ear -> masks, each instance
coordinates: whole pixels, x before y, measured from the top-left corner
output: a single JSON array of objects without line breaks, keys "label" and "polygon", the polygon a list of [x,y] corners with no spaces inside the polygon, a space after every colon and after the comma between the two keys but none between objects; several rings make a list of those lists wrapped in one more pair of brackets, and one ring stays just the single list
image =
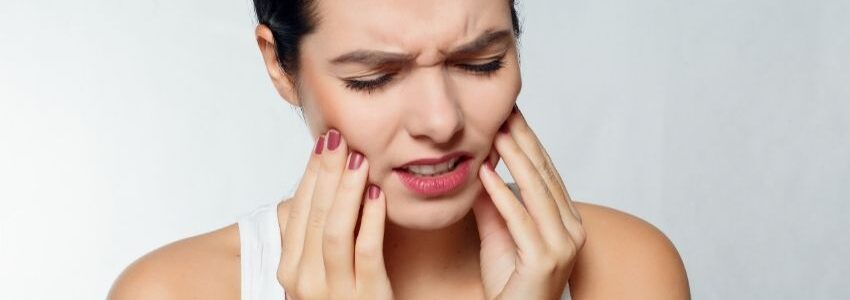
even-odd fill
[{"label": "ear", "polygon": [[269,75],[279,95],[291,104],[295,106],[301,106],[295,87],[294,78],[285,73],[279,64],[275,48],[275,42],[271,30],[266,25],[260,24],[255,28],[255,34],[259,49],[262,55]]}]

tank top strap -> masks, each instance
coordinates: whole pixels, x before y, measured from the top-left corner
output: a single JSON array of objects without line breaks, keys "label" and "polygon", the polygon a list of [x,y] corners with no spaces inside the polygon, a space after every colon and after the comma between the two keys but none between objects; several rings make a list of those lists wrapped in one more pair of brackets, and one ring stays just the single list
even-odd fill
[{"label": "tank top strap", "polygon": [[281,249],[280,229],[277,214],[277,202],[262,205],[239,219],[238,224],[240,240],[241,282],[241,300],[284,299],[284,291],[277,279],[277,271],[280,259]]}]

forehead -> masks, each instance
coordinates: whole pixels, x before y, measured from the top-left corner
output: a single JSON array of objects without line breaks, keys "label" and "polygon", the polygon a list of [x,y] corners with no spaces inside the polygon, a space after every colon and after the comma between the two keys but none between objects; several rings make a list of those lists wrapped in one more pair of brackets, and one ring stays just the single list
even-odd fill
[{"label": "forehead", "polygon": [[444,51],[474,38],[486,30],[499,29],[511,29],[511,20],[508,0],[317,0],[318,24],[313,34],[304,41],[311,39],[330,54],[355,48],[418,53],[433,51]]}]

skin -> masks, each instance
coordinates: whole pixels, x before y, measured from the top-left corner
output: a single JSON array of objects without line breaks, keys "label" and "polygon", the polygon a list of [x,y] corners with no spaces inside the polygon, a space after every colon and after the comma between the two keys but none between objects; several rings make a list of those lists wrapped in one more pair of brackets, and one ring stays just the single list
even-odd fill
[{"label": "skin", "polygon": [[[339,130],[353,149],[365,155],[371,162],[369,181],[381,187],[389,199],[387,214],[391,222],[404,228],[429,230],[445,228],[463,218],[471,208],[474,200],[482,191],[481,184],[469,184],[460,193],[426,201],[408,191],[392,172],[392,168],[418,158],[437,157],[452,151],[469,151],[476,157],[473,165],[480,165],[489,154],[494,134],[507,117],[515,102],[521,86],[514,39],[510,36],[466,56],[446,57],[449,52],[489,31],[511,31],[508,4],[492,5],[494,1],[445,1],[438,3],[417,1],[379,1],[367,6],[379,8],[363,10],[358,1],[319,1],[322,22],[314,33],[303,39],[298,90],[281,74],[271,74],[283,97],[295,105],[304,107],[305,116],[314,138],[331,128]],[[342,78],[374,78],[386,73],[358,63],[332,64],[335,58],[359,49],[377,50],[414,56],[406,67],[384,66],[399,74],[382,89],[369,93],[353,91],[344,87]],[[459,68],[458,64],[479,64],[501,55],[505,56],[504,68],[491,76],[484,77]],[[278,73],[274,58],[266,54],[267,67]],[[435,20],[441,20],[445,26],[435,26]]]},{"label": "skin", "polygon": [[[688,283],[682,262],[671,242],[653,226],[633,216],[612,209],[572,200],[545,150],[514,103],[522,85],[513,35],[474,44],[488,34],[511,30],[507,1],[479,0],[402,1],[374,0],[367,5],[356,1],[321,0],[318,7],[321,21],[315,32],[303,38],[299,73],[289,75],[279,68],[270,31],[260,24],[255,34],[270,77],[279,94],[291,104],[303,107],[308,126],[316,140],[326,140],[329,129],[342,134],[340,147],[313,154],[295,196],[277,206],[284,250],[277,278],[295,299],[357,298],[376,299],[557,299],[568,280],[573,299],[689,299]],[[236,224],[167,245],[137,260],[122,273],[110,292],[109,299],[239,299],[239,239]],[[425,198],[406,190],[391,169],[411,160],[439,156],[459,149],[472,155],[470,180],[457,192],[439,197]],[[497,163],[501,157],[522,191],[523,206],[484,162]],[[357,50],[397,53],[395,63],[375,64],[340,59]],[[346,87],[345,80],[372,80],[391,73],[394,77],[375,91],[356,91]],[[502,58],[502,67],[487,76],[467,70],[466,66],[484,64]],[[346,168],[351,152],[364,155],[364,163],[354,171]],[[382,190],[377,200],[369,200],[363,195],[371,183]],[[358,235],[353,236],[361,204],[363,208]],[[484,45],[472,51],[468,51],[471,44]]]}]

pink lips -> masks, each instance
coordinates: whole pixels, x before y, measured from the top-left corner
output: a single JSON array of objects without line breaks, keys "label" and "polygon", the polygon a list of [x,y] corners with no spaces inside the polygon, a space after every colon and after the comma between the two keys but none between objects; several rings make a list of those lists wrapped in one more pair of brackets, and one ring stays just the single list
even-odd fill
[{"label": "pink lips", "polygon": [[456,152],[437,159],[422,159],[409,162],[393,170],[405,186],[414,193],[427,197],[434,197],[449,193],[461,186],[468,180],[471,160],[469,156],[463,157],[452,171],[436,176],[416,176],[402,168],[410,165],[435,164],[448,161],[456,157],[466,155],[461,152]]}]

